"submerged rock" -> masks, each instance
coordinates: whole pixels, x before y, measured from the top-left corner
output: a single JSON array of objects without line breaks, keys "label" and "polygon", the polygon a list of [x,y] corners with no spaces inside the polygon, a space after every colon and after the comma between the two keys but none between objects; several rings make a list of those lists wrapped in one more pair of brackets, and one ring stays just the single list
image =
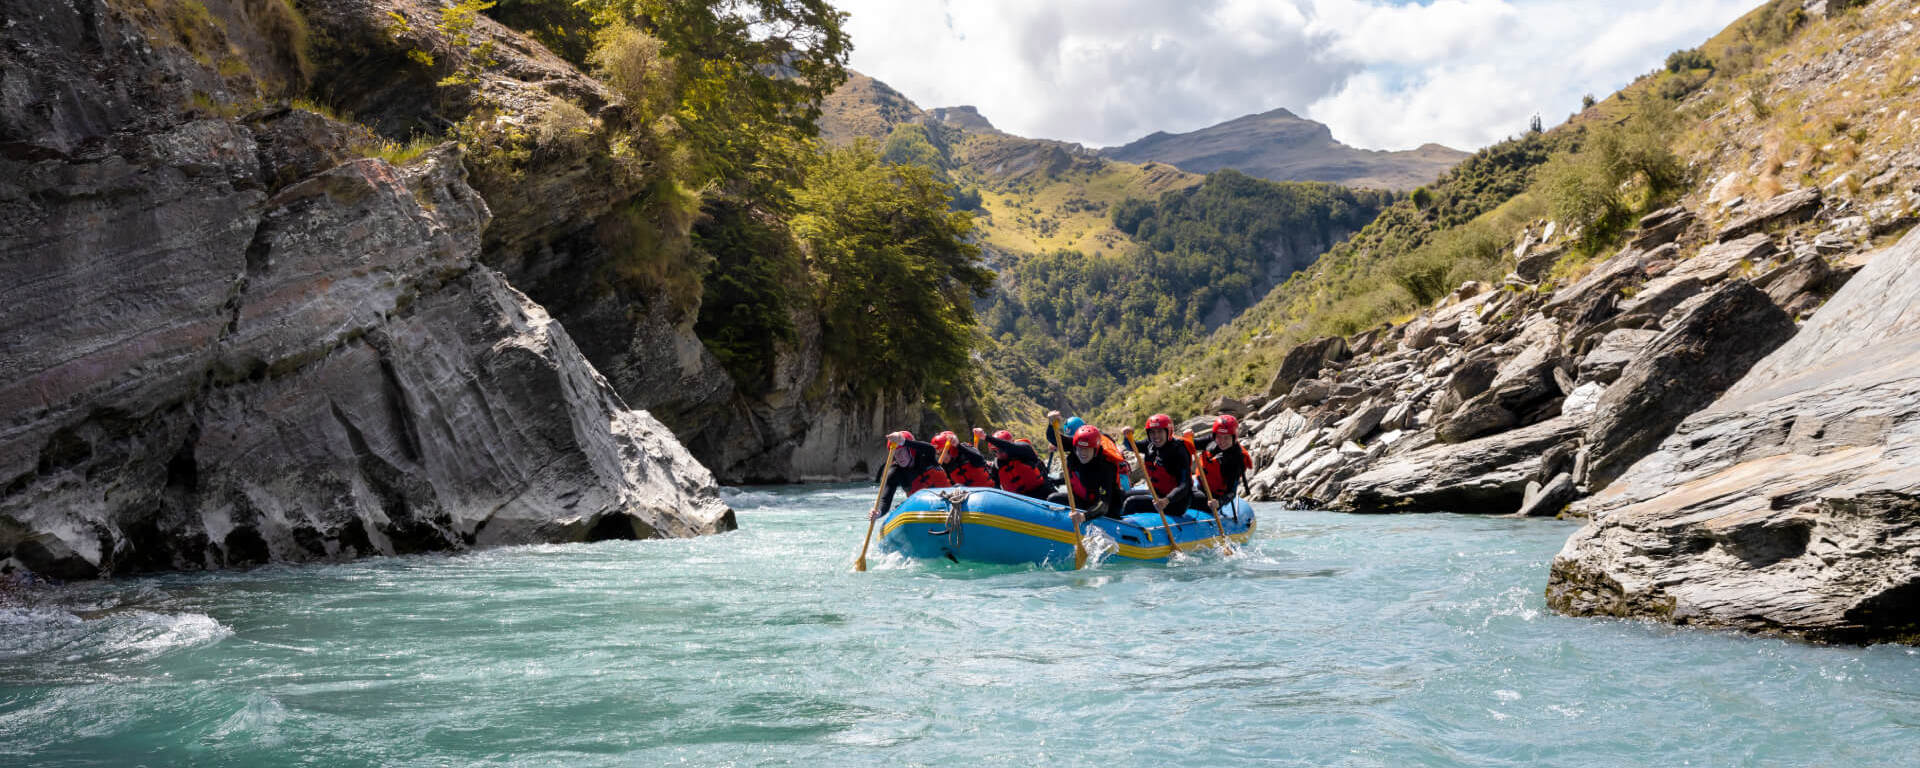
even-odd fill
[{"label": "submerged rock", "polygon": [[1575,506],[1593,518],[1555,558],[1548,587],[1548,602],[1559,611],[1582,615],[1637,616],[1686,623],[1801,634],[1812,638],[1856,642],[1920,640],[1920,279],[1920,232],[1879,254],[1787,343],[1768,356],[1710,407],[1690,417],[1650,455],[1599,494]]}]

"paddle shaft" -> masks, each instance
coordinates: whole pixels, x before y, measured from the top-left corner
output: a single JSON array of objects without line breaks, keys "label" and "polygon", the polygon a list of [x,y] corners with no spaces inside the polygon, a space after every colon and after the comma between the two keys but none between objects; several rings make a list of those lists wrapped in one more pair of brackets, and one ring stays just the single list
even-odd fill
[{"label": "paddle shaft", "polygon": [[1206,475],[1204,460],[1200,456],[1190,434],[1183,436],[1183,441],[1197,464],[1196,469],[1201,482],[1203,491],[1207,494],[1207,500],[1215,502],[1216,506],[1211,510],[1217,532],[1222,540],[1223,548],[1231,554],[1232,548],[1231,542],[1225,531],[1221,519],[1221,513],[1218,507],[1218,500],[1214,499],[1210,485]]},{"label": "paddle shaft", "polygon": [[1148,472],[1145,457],[1131,436],[1129,427],[1129,434],[1125,435],[1129,447],[1135,454],[1136,458],[1139,462],[1144,481],[1148,488],[1150,495],[1163,522],[1163,528],[1173,552],[1178,553],[1180,550],[1171,530],[1170,521],[1160,504],[1161,498]]},{"label": "paddle shaft", "polygon": [[[1065,453],[1066,447],[1065,439],[1061,432],[1061,426],[1059,420],[1054,420],[1051,425],[1054,433],[1056,448],[1062,457],[1061,463],[1064,482],[1071,518],[1077,518],[1078,512],[1073,491],[1070,463]],[[1086,557],[1080,520],[1074,519],[1074,545],[1075,569],[1084,568]]]},{"label": "paddle shaft", "polygon": [[[879,486],[873,508],[878,509],[879,505],[884,497],[891,471],[894,466],[893,458],[898,447],[890,443],[885,464],[881,473]],[[866,561],[866,555],[874,527],[878,519],[870,514],[868,528],[855,564],[855,572],[863,572],[867,570]]]}]

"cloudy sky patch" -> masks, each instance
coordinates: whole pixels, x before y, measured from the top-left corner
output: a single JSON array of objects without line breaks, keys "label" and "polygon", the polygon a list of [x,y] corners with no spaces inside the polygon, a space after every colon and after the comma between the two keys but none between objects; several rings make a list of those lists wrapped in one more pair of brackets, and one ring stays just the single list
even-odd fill
[{"label": "cloudy sky patch", "polygon": [[1337,139],[1367,149],[1407,149],[1431,141],[1471,150],[1520,132],[1535,113],[1553,125],[1577,108],[1582,94],[1605,95],[1662,63],[1667,52],[1697,45],[1755,6],[1758,0],[1433,0],[1424,3],[1386,0],[837,0],[852,15],[853,67],[895,86],[924,107],[973,104],[998,126],[1012,133],[1104,146],[1124,143],[1157,130],[1183,132],[1280,106],[1330,125]]}]

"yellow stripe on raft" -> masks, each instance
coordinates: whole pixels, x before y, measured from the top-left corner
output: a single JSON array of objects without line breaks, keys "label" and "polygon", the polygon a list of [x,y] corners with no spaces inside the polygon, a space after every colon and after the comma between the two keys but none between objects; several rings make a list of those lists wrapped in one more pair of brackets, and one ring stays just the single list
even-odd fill
[{"label": "yellow stripe on raft", "polygon": [[[982,512],[964,511],[960,523],[983,525],[1069,545],[1074,543],[1073,534],[1069,531],[1007,517]],[[948,519],[947,513],[939,511],[912,511],[901,513],[886,523],[881,534],[883,538],[902,525],[911,523],[944,524]],[[1171,555],[1174,549],[1170,546],[1140,547],[1116,541],[1119,556],[1141,560],[1163,559]],[[1218,545],[1221,537],[1214,536],[1181,543],[1183,547]],[[1227,539],[1240,542],[1248,540],[1257,525],[1257,518],[1249,526],[1247,532],[1229,535]]]}]

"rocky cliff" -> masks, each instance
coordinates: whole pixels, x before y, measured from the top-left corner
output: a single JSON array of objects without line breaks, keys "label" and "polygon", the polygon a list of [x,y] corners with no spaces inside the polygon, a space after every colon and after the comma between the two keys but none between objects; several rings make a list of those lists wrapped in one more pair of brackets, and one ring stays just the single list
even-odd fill
[{"label": "rocky cliff", "polygon": [[[491,213],[450,144],[397,164],[365,155],[383,144],[364,129],[308,111],[271,106],[314,76],[303,47],[306,24],[282,2],[22,3],[7,1],[0,59],[0,275],[0,479],[0,560],[63,578],[530,542],[694,535],[733,527],[708,472],[650,415],[629,409],[554,320],[479,259]],[[310,7],[371,11],[345,0]]]},{"label": "rocky cliff", "polygon": [[[469,33],[476,44],[491,44],[491,62],[474,72],[474,82],[464,93],[423,87],[434,77],[408,60],[408,51],[427,51],[437,62],[457,59],[462,51],[436,25],[438,6],[419,0],[343,0],[315,4],[306,14],[317,33],[354,55],[329,62],[330,88],[342,108],[389,131],[457,123],[491,154],[470,163],[473,185],[492,206],[496,217],[486,231],[480,257],[567,325],[581,350],[629,405],[655,415],[721,482],[746,483],[863,479],[881,455],[881,434],[904,427],[925,429],[931,416],[917,393],[851,396],[844,374],[826,364],[816,308],[799,301],[789,308],[796,338],[779,343],[771,381],[737,382],[695,332],[703,267],[697,255],[671,243],[683,222],[652,222],[641,212],[665,193],[624,168],[609,140],[628,106],[605,86],[531,40],[483,16]],[[394,33],[390,18],[406,18],[405,33]]]},{"label": "rocky cliff", "polygon": [[1920,642],[1920,427],[1920,232],[1869,258],[1869,264],[1786,344],[1767,357],[1712,405],[1687,417],[1667,439],[1614,483],[1577,506],[1592,521],[1572,538],[1554,562],[1547,598],[1556,609],[1574,614],[1653,617],[1684,623],[1799,633],[1828,640]]}]

